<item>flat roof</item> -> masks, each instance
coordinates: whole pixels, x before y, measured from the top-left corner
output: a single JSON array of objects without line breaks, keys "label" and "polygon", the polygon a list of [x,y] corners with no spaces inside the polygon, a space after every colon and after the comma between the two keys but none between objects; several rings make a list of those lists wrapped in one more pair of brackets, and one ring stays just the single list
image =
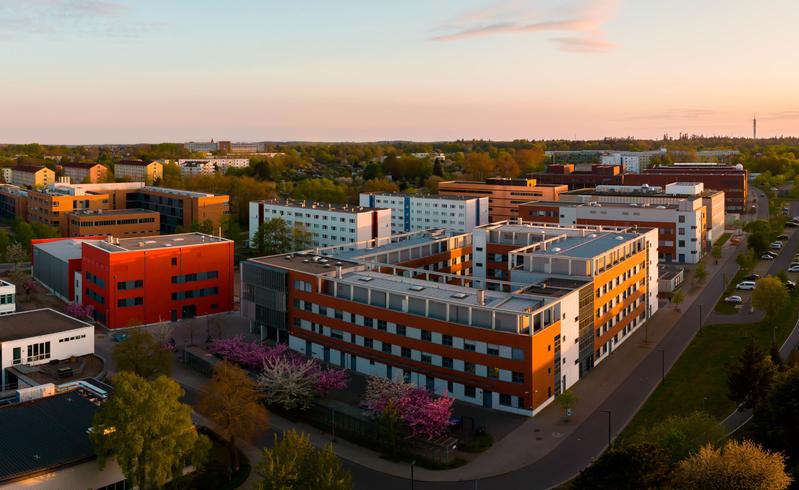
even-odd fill
[{"label": "flat roof", "polygon": [[[679,209],[679,204],[673,203],[656,203],[644,205],[639,203],[611,202],[600,202],[593,206],[591,202],[552,201],[532,201],[524,204],[535,205],[567,207],[575,207],[596,208],[600,209],[605,208],[621,208],[642,209],[646,210],[651,209]],[[670,196],[675,197],[679,198],[679,196]]]},{"label": "flat roof", "polygon": [[0,316],[0,342],[4,342],[72,330],[92,326],[89,324],[48,308],[25,311]]},{"label": "flat roof", "polygon": [[537,295],[553,297],[561,297],[587,284],[589,280],[569,279],[550,277],[546,277],[522,289],[520,292]]},{"label": "flat roof", "polygon": [[102,210],[99,212],[96,210],[78,210],[72,211],[67,214],[83,216],[99,216],[99,217],[111,215],[111,216],[137,214],[161,214],[156,211],[147,210],[138,208],[131,208],[127,209]]},{"label": "flat roof", "polygon": [[320,274],[328,272],[335,272],[335,266],[340,265],[344,268],[356,267],[361,264],[355,262],[312,254],[298,253],[290,253],[250,259],[251,262],[279,268],[314,274]]},{"label": "flat roof", "polygon": [[452,196],[448,195],[426,194],[411,194],[405,193],[383,192],[361,192],[361,195],[390,196],[388,197],[406,197],[424,199],[433,199],[456,200],[466,200],[479,199],[482,197],[476,196],[462,196],[458,195]]},{"label": "flat roof", "polygon": [[451,237],[447,235],[423,234],[425,235],[414,236],[403,240],[394,241],[370,248],[360,248],[341,250],[324,250],[324,252],[338,259],[356,259],[363,256],[376,254],[404,248],[417,245],[422,245],[435,242],[444,238]]},{"label": "flat roof", "polygon": [[199,192],[177,189],[166,188],[162,187],[148,186],[144,186],[141,190],[151,192],[156,192],[180,196],[191,197],[207,197],[220,196],[212,193]]},{"label": "flat roof", "polygon": [[49,470],[93,459],[96,455],[86,430],[93,426],[93,418],[100,408],[76,391],[51,396],[24,403],[10,405],[0,408],[0,456],[0,483],[22,478],[45,470]]},{"label": "flat roof", "polygon": [[82,243],[87,240],[78,238],[73,238],[71,239],[65,239],[48,242],[34,244],[33,247],[42,251],[65,262],[72,259],[78,259],[82,257]]},{"label": "flat roof", "polygon": [[190,233],[134,238],[124,238],[114,239],[114,243],[104,240],[100,240],[88,242],[91,245],[111,253],[118,252],[138,251],[209,244],[213,243],[230,242],[228,239],[197,232]]},{"label": "flat roof", "polygon": [[[546,250],[536,250],[528,253],[546,255],[561,255],[565,257],[584,258],[591,258],[608,251],[624,243],[639,237],[638,233],[619,231],[602,231],[591,229],[560,228],[555,226],[550,227],[531,224],[502,224],[487,230],[505,233],[540,234],[544,231],[544,235],[539,242],[561,236],[565,238],[549,243]],[[581,232],[578,234],[568,234],[567,230]],[[649,227],[641,227],[643,231]],[[519,244],[519,248],[526,247]]]},{"label": "flat roof", "polygon": [[366,212],[390,208],[380,208],[364,207],[357,205],[326,203],[321,202],[297,200],[272,199],[270,200],[260,200],[251,202],[267,204],[276,206],[280,206],[295,209],[300,209],[320,211],[326,211],[357,214],[357,213]]}]

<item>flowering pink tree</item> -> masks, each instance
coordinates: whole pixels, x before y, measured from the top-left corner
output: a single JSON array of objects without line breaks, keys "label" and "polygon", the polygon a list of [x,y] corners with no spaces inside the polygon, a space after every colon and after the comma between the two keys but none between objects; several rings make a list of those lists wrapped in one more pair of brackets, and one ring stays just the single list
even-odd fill
[{"label": "flowering pink tree", "polygon": [[[307,378],[315,393],[319,396],[325,397],[330,391],[346,388],[349,380],[345,370],[340,369],[326,368],[316,359],[307,359],[303,356],[291,350],[284,344],[277,344],[271,347],[257,342],[248,342],[242,336],[223,339],[218,339],[212,342],[209,348],[210,352],[220,357],[249,369],[265,372],[267,369],[280,371],[271,379],[291,379],[296,386],[296,375],[289,378],[284,377],[286,367],[294,366],[298,372]],[[284,361],[278,364],[277,360]]]},{"label": "flowering pink tree", "polygon": [[366,407],[376,415],[380,415],[387,406],[391,406],[397,409],[404,424],[410,432],[410,437],[424,437],[431,439],[444,433],[449,426],[452,410],[453,399],[445,394],[441,397],[435,397],[426,390],[418,388],[403,382],[397,382],[382,378],[370,377],[368,382],[364,400]]},{"label": "flowering pink tree", "polygon": [[93,306],[89,305],[85,305],[78,303],[73,303],[68,304],[65,310],[66,314],[78,319],[85,319],[91,317],[94,310]]}]

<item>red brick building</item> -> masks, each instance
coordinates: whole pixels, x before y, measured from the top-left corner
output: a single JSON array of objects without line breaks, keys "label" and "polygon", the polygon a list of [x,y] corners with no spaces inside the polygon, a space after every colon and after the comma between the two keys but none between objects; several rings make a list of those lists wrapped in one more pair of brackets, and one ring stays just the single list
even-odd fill
[{"label": "red brick building", "polygon": [[95,320],[112,329],[166,321],[173,321],[232,310],[234,286],[233,257],[233,241],[199,233],[188,233],[144,238],[115,239],[112,243],[108,241],[83,242],[82,247],[82,280],[81,301],[95,307]]},{"label": "red brick building", "polygon": [[547,167],[546,172],[531,174],[527,177],[534,179],[540,184],[560,184],[567,185],[570,190],[595,187],[601,185],[624,185],[627,175],[621,165],[610,165],[596,164],[586,165],[564,164],[552,164]]}]

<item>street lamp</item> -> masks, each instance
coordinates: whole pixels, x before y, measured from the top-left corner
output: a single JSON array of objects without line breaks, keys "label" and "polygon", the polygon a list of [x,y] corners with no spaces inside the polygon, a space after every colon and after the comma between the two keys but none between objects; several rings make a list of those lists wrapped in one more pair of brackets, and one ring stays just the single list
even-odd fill
[{"label": "street lamp", "polygon": [[657,349],[659,353],[660,351],[661,357],[661,383],[662,385],[665,381],[665,350],[663,349]]},{"label": "street lamp", "polygon": [[611,446],[612,440],[611,430],[612,426],[611,417],[611,411],[609,410],[601,410],[602,413],[607,413],[608,417],[608,448],[612,447]]},{"label": "street lamp", "polygon": [[702,308],[702,304],[699,304],[699,328],[700,334],[702,331],[702,327],[703,327],[702,323],[703,321]]},{"label": "street lamp", "polygon": [[414,490],[415,483],[414,480],[414,472],[415,460],[412,460],[410,464],[411,476],[411,490]]}]

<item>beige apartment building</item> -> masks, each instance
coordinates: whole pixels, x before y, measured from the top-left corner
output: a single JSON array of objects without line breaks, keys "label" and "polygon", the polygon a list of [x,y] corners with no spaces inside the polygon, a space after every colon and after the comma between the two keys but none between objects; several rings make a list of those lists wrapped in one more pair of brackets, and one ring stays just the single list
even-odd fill
[{"label": "beige apartment building", "polygon": [[31,166],[16,166],[12,168],[12,184],[22,187],[26,187],[36,189],[55,183],[55,172],[45,167]]},{"label": "beige apartment building", "polygon": [[99,183],[106,179],[108,175],[108,169],[104,165],[97,163],[68,163],[62,165],[64,176],[69,177],[70,182],[77,184],[84,183]]},{"label": "beige apartment building", "polygon": [[163,177],[163,164],[156,162],[147,162],[139,160],[123,160],[115,164],[114,169],[114,174],[116,179],[127,179],[134,182],[145,182],[151,185],[154,181]]}]

